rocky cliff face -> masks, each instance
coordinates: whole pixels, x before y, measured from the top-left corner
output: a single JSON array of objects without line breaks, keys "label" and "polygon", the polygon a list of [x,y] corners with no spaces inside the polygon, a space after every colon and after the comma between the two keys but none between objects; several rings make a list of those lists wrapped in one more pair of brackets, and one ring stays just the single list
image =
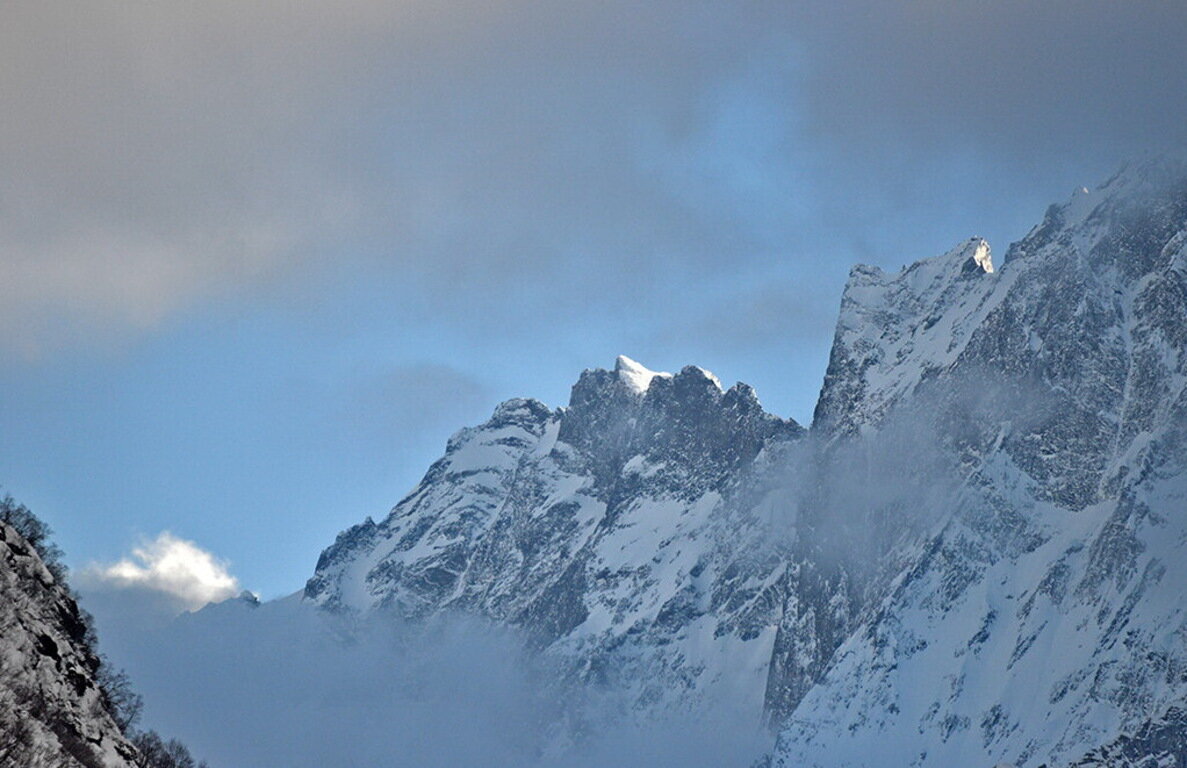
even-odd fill
[{"label": "rocky cliff face", "polygon": [[766,414],[744,384],[726,390],[700,368],[659,375],[623,358],[613,371],[586,371],[574,388],[569,408],[554,411],[533,400],[508,401],[484,425],[457,433],[417,488],[381,522],[355,526],[323,553],[305,597],[331,610],[393,609],[410,618],[463,609],[525,628],[577,676],[627,691],[637,709],[689,706],[708,697],[733,701],[780,732],[772,762],[788,766],[1066,765],[1107,755],[1134,755],[1172,730],[1187,687],[1187,400],[1187,167],[1169,161],[1139,165],[1047,212],[1045,220],[997,261],[979,237],[895,274],[855,267],[844,295],[832,355],[811,432]]},{"label": "rocky cliff face", "polygon": [[1173,768],[1177,766],[1187,765],[1187,712],[1178,707],[1173,707],[1160,717],[1150,719],[1137,728],[1092,751],[1076,762],[1071,768]]},{"label": "rocky cliff face", "polygon": [[1064,765],[1126,733],[1131,752],[1153,715],[1181,703],[1187,691],[1184,547],[1187,543],[1187,454],[1183,435],[1187,420],[1187,186],[1182,166],[1155,162],[1130,169],[1104,185],[1049,210],[1043,223],[1010,249],[996,273],[980,270],[966,247],[892,277],[859,267],[851,278],[815,427],[826,442],[862,441],[887,429],[900,413],[933,436],[957,483],[937,507],[915,510],[935,532],[919,541],[916,555],[866,603],[862,619],[831,657],[826,676],[799,701],[780,737],[779,764],[791,766],[936,765],[969,764]]},{"label": "rocky cliff face", "polygon": [[587,370],[573,388],[570,407],[554,411],[533,400],[503,402],[486,424],[457,433],[417,488],[380,523],[367,522],[342,534],[323,554],[304,594],[326,608],[362,610],[385,607],[414,618],[452,609],[471,611],[524,628],[535,642],[569,661],[573,675],[628,691],[636,703],[688,705],[725,685],[759,718],[784,566],[767,546],[759,546],[760,526],[734,524],[751,506],[764,472],[805,435],[801,426],[765,414],[751,389],[741,384],[724,391],[713,375],[692,366],[674,375],[657,374],[621,357],[614,370]]},{"label": "rocky cliff face", "polygon": [[90,645],[87,627],[74,599],[32,546],[13,526],[0,522],[0,765],[24,768],[132,768],[138,755],[112,718],[96,679],[100,664]]}]

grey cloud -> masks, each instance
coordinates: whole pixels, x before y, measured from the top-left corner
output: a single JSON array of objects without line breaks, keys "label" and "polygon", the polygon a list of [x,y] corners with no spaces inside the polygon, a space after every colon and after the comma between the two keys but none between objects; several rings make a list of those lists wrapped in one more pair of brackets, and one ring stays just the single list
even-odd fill
[{"label": "grey cloud", "polygon": [[1187,8],[1180,3],[1083,1],[1034,3],[1021,0],[993,3],[956,2],[884,3],[850,0],[821,13],[804,13],[803,39],[808,47],[810,120],[817,132],[830,134],[844,146],[857,141],[894,154],[903,143],[911,150],[946,148],[983,153],[985,160],[1075,162],[1077,154],[1106,151],[1109,163],[1120,162],[1117,156],[1184,140],[1187,130],[1181,118],[1187,103],[1182,30],[1187,26]]},{"label": "grey cloud", "polygon": [[698,251],[739,238],[736,221],[705,222],[664,180],[665,155],[679,150],[705,119],[706,94],[743,64],[750,52],[736,42],[757,35],[761,14],[721,20],[706,6],[644,9],[628,3],[396,4],[358,1],[328,7],[315,3],[23,3],[7,8],[0,55],[0,91],[8,110],[0,129],[0,232],[0,322],[32,347],[66,327],[92,324],[147,326],[196,298],[237,285],[258,283],[312,260],[364,253],[389,264],[407,281],[455,287],[547,272],[558,264],[614,252],[624,259]]},{"label": "grey cloud", "polygon": [[804,3],[571,3],[312,3],[60,3],[9,3],[0,33],[0,329],[26,352],[105,329],[145,328],[205,296],[262,285],[312,264],[361,259],[450,308],[472,302],[576,303],[599,291],[654,292],[678,278],[696,286],[739,264],[759,265],[774,252],[797,252],[799,263],[842,271],[857,253],[875,260],[915,260],[989,225],[1016,236],[1058,189],[1093,181],[1126,154],[1184,137],[1183,4],[1171,3]]},{"label": "grey cloud", "polygon": [[[1187,4],[1154,2],[1115,3],[1102,0],[884,3],[850,0],[799,13],[797,38],[803,47],[804,137],[819,149],[828,172],[820,175],[823,216],[835,230],[847,231],[855,251],[892,266],[940,251],[963,237],[985,233],[1001,253],[1008,239],[1021,237],[1049,203],[1064,199],[1075,188],[1097,184],[1130,158],[1187,145],[1187,70],[1181,65],[1187,50],[1181,31],[1187,27]],[[915,252],[895,253],[903,245],[915,247]],[[897,240],[884,236],[898,226]]]}]

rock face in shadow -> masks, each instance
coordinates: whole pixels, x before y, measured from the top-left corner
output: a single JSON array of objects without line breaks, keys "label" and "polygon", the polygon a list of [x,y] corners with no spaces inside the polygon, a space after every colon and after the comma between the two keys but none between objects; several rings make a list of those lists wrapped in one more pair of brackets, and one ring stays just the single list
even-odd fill
[{"label": "rock face in shadow", "polygon": [[1124,734],[1086,755],[1067,768],[1170,768],[1187,765],[1187,713],[1181,707],[1173,707],[1162,716],[1145,722],[1133,732]]}]

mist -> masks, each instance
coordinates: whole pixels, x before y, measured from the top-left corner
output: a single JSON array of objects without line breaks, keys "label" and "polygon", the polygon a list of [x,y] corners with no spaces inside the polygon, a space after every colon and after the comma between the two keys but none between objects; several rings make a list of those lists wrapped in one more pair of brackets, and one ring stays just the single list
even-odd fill
[{"label": "mist", "polygon": [[415,626],[381,613],[362,620],[327,613],[301,602],[299,595],[257,605],[240,597],[162,622],[125,625],[132,600],[119,605],[107,594],[83,592],[83,604],[95,613],[105,655],[126,669],[145,702],[142,725],[181,738],[197,756],[216,767],[293,768],[484,765],[577,768],[600,766],[749,766],[772,738],[730,711],[729,701],[696,712],[640,717],[625,708],[613,691],[579,683],[559,663],[536,651],[519,632],[472,617],[448,616]]}]

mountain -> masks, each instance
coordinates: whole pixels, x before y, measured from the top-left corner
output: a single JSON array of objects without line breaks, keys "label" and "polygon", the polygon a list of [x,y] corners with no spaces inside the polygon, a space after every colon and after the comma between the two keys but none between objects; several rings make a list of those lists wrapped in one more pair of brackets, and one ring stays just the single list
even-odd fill
[{"label": "mountain", "polygon": [[760,719],[764,685],[777,623],[784,565],[764,540],[764,527],[738,523],[764,498],[765,474],[806,436],[803,427],[765,413],[751,388],[739,383],[726,391],[711,373],[691,366],[673,375],[653,372],[622,356],[613,370],[586,370],[574,387],[568,408],[553,410],[534,400],[505,401],[486,424],[458,432],[415,490],[381,523],[366,522],[345,532],[322,554],[304,597],[326,608],[365,611],[381,607],[415,618],[450,610],[467,611],[526,629],[534,643],[569,661],[571,676],[626,691],[637,705],[689,706],[708,697],[734,701]]},{"label": "mountain", "polygon": [[980,237],[893,275],[865,265],[853,269],[843,296],[832,353],[811,429],[768,415],[745,384],[728,389],[699,367],[663,375],[621,357],[613,370],[587,370],[574,386],[568,407],[554,410],[532,400],[509,400],[483,425],[458,432],[418,486],[380,522],[367,521],[343,533],[319,560],[304,599],[333,613],[366,615],[385,609],[414,620],[461,611],[520,628],[573,679],[623,692],[638,715],[727,703],[779,733],[770,762],[782,766],[1145,765],[1149,755],[1182,756],[1187,740],[1181,719],[1187,693],[1187,355],[1187,167],[1173,160],[1135,164],[1093,191],[1080,190],[997,260]]},{"label": "mountain", "polygon": [[[813,429],[826,444],[860,443],[903,419],[936,438],[937,452],[953,469],[955,484],[938,508],[906,511],[935,530],[863,609],[863,618],[832,656],[827,674],[797,705],[780,735],[777,764],[790,766],[983,764],[1064,765],[1109,742],[1132,744],[1177,712],[1187,693],[1187,627],[1184,610],[1187,473],[1187,173],[1181,164],[1158,161],[1129,168],[1093,192],[1081,191],[1010,248],[994,273],[976,264],[977,240],[891,276],[869,268],[855,268],[846,290],[837,335]],[[1161,727],[1181,744],[1187,742],[1183,729]]]},{"label": "mountain", "polygon": [[[0,765],[27,768],[133,768],[139,755],[117,724],[108,693],[101,681],[101,662],[93,649],[88,624],[62,580],[62,570],[43,559],[38,547],[6,520],[0,521]],[[12,511],[6,499],[4,512]]]}]

